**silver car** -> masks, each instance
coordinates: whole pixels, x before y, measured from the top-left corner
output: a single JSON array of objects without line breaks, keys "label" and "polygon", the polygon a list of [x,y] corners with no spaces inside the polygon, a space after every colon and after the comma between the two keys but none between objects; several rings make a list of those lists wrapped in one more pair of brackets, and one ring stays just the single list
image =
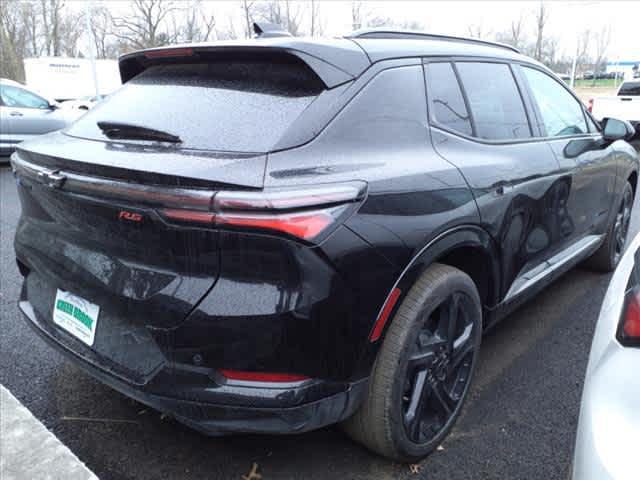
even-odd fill
[{"label": "silver car", "polygon": [[20,84],[10,80],[0,79],[0,155],[9,155],[18,143],[36,136],[63,128],[82,115],[84,111],[60,109],[55,102],[51,102]]},{"label": "silver car", "polygon": [[575,451],[573,473],[573,480],[637,480],[640,476],[640,470],[638,461],[640,441],[640,233],[631,244],[616,270],[605,297],[596,329],[590,355],[584,388]]}]

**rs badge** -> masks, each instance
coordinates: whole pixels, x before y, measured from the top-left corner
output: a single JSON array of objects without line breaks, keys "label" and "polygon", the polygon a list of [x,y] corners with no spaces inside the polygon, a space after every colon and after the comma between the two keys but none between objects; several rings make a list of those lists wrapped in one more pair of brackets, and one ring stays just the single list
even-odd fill
[{"label": "rs badge", "polygon": [[121,210],[118,215],[118,218],[121,219],[137,222],[141,222],[143,218],[142,214],[127,211],[125,210]]}]

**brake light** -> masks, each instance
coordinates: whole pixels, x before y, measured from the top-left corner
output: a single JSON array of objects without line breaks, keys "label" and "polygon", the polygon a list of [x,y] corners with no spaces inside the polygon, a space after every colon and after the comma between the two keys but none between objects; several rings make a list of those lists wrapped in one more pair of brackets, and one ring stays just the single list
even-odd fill
[{"label": "brake light", "polygon": [[640,342],[640,288],[636,288],[627,294],[625,304],[623,311],[623,315],[620,332],[620,338],[623,343],[633,343]]},{"label": "brake light", "polygon": [[222,375],[228,379],[235,380],[254,382],[285,383],[294,383],[311,379],[309,377],[297,374],[262,372],[255,372],[234,370],[224,369],[219,370]]},{"label": "brake light", "polygon": [[194,52],[192,48],[187,47],[183,48],[175,48],[152,50],[144,53],[145,58],[157,58],[180,57],[184,57],[193,56]]},{"label": "brake light", "polygon": [[588,101],[587,111],[588,110],[591,114],[593,110],[594,99],[592,98],[591,97]]},{"label": "brake light", "polygon": [[220,215],[216,217],[216,224],[221,225],[229,225],[241,227],[246,227],[270,230],[282,232],[306,240],[310,240],[316,237],[324,230],[334,222],[334,217],[327,211],[319,211],[315,212],[281,215]]},{"label": "brake light", "polygon": [[229,191],[217,192],[213,198],[211,209],[207,211],[174,208],[158,210],[167,221],[190,224],[261,230],[280,233],[308,241],[316,239],[345,218],[350,206],[363,199],[366,191],[364,181],[351,183],[310,187],[302,189],[290,189],[255,192]]}]

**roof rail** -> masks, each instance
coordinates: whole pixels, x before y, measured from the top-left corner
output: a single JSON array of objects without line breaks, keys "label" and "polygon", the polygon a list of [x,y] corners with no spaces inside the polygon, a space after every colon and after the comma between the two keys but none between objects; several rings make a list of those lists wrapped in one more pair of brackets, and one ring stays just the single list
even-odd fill
[{"label": "roof rail", "polygon": [[414,39],[435,40],[457,42],[465,42],[502,48],[510,50],[517,53],[521,53],[517,48],[503,43],[483,40],[474,38],[461,37],[429,33],[407,30],[390,30],[382,28],[374,28],[370,29],[360,29],[345,35],[345,38],[356,39]]},{"label": "roof rail", "polygon": [[288,37],[293,36],[281,26],[277,24],[265,22],[253,22],[253,28],[256,38]]}]

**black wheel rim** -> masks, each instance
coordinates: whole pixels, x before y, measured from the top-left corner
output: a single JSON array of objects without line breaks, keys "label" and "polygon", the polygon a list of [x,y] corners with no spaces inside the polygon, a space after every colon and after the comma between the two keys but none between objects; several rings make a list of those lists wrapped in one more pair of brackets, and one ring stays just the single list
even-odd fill
[{"label": "black wheel rim", "polygon": [[409,439],[416,443],[425,443],[431,440],[451,422],[466,391],[471,375],[476,345],[475,309],[472,300],[463,292],[456,292],[451,294],[434,310],[424,316],[420,330],[410,353],[405,376],[405,386],[402,399],[402,413],[405,430]]},{"label": "black wheel rim", "polygon": [[614,240],[614,264],[618,263],[623,254],[630,223],[633,198],[632,192],[628,189],[627,189],[624,194],[619,211],[616,215],[613,232]]}]

